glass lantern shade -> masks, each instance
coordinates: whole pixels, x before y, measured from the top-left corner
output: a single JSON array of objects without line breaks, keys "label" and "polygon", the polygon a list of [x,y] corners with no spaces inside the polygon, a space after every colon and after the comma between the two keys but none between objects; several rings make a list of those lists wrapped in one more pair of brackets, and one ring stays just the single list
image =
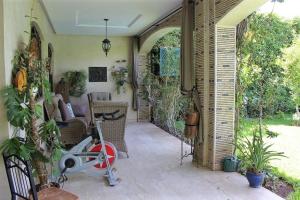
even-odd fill
[{"label": "glass lantern shade", "polygon": [[110,40],[108,40],[107,38],[103,40],[102,43],[102,48],[105,53],[106,57],[111,47],[111,45]]}]

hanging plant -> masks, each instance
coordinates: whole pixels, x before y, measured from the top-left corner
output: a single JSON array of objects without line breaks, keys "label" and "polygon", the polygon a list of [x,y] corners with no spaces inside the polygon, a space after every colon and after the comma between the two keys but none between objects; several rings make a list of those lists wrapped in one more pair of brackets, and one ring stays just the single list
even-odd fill
[{"label": "hanging plant", "polygon": [[63,75],[65,79],[69,85],[69,94],[72,96],[79,97],[85,93],[86,91],[86,84],[87,76],[84,71],[67,71],[69,72],[65,72]]},{"label": "hanging plant", "polygon": [[120,67],[116,69],[114,66],[113,69],[111,73],[113,80],[115,81],[117,93],[120,94],[122,88],[123,90],[123,92],[126,93],[126,86],[125,84],[127,83],[128,73],[128,68],[126,67]]}]

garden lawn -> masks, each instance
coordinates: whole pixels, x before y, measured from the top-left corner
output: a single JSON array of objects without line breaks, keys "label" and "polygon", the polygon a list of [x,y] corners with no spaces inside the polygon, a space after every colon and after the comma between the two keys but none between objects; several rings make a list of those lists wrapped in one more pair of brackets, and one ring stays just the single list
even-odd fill
[{"label": "garden lawn", "polygon": [[[273,125],[281,125],[292,126],[294,122],[293,122],[292,118],[292,114],[280,114],[272,117],[268,117],[263,120],[263,123],[268,126]],[[240,135],[243,136],[251,136],[253,132],[258,126],[258,118],[246,118],[241,120],[241,124]]]},{"label": "garden lawn", "polygon": [[269,143],[273,144],[273,145],[272,149],[277,151],[284,152],[285,156],[288,156],[285,158],[281,158],[281,160],[275,160],[272,164],[276,167],[277,167],[282,171],[286,173],[287,175],[300,179],[300,148],[299,144],[300,138],[300,127],[293,126],[279,125],[271,125],[267,128],[272,131],[280,134],[277,137],[273,138],[268,138],[265,140]]},{"label": "garden lawn", "polygon": [[277,167],[281,173],[274,173],[285,178],[289,182],[293,184],[296,191],[293,195],[293,198],[290,198],[290,200],[300,200],[300,148],[299,144],[300,138],[300,127],[293,126],[279,125],[269,125],[267,129],[280,134],[274,138],[268,138],[265,140],[269,143],[273,144],[272,149],[273,150],[284,152],[286,157],[279,160],[272,161],[272,166]]},{"label": "garden lawn", "polygon": [[[300,200],[300,148],[299,144],[300,140],[300,127],[293,126],[292,114],[282,114],[276,116],[272,118],[268,118],[263,120],[269,131],[273,132],[278,133],[277,137],[269,138],[271,137],[266,137],[266,141],[271,144],[273,144],[272,149],[277,151],[284,152],[286,158],[281,158],[280,160],[276,160],[272,162],[273,166],[279,169],[280,173],[278,171],[276,172],[277,176],[282,176],[291,183],[292,183],[297,191],[294,194],[294,198],[291,198],[291,200]],[[251,136],[258,124],[258,119],[243,119],[241,125],[241,129],[240,134],[244,136]]]}]

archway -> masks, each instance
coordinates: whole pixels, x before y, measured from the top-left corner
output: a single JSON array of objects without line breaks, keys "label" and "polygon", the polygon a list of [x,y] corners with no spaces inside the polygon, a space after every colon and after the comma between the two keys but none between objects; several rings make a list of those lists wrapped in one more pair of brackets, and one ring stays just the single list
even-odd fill
[{"label": "archway", "polygon": [[37,56],[37,58],[41,60],[42,56],[42,37],[40,29],[37,23],[33,22],[31,22],[30,42],[31,41],[36,40],[36,44],[35,49],[34,49]]},{"label": "archway", "polygon": [[168,27],[160,29],[156,31],[146,38],[142,44],[140,44],[139,54],[145,54],[149,53],[157,41],[165,35],[175,30],[179,30],[181,28],[179,27],[176,26],[172,27]]},{"label": "archway", "polygon": [[[150,63],[150,53],[152,49],[159,39],[172,32],[176,30],[180,30],[180,26],[172,26],[168,27],[158,27],[158,30],[152,32],[151,34],[144,38],[142,38],[139,51],[138,58],[139,63],[137,71],[138,71],[139,77],[139,94],[143,94],[145,89],[146,89],[144,85],[143,84],[143,76],[145,71],[147,67]],[[138,117],[138,121],[150,121],[151,119],[151,110],[148,102],[139,95],[139,100]]]},{"label": "archway", "polygon": [[53,71],[54,73],[53,69],[54,71],[53,62],[53,54],[54,52],[53,47],[51,43],[49,43],[48,46],[48,53],[47,64],[46,68],[47,66],[48,76],[50,85],[50,89],[52,93],[54,91],[53,82]]}]

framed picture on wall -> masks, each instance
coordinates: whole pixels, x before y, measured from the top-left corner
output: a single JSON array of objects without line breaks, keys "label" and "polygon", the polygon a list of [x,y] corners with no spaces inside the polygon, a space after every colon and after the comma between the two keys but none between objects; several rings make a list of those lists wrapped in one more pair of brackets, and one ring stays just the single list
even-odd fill
[{"label": "framed picture on wall", "polygon": [[107,67],[89,67],[89,82],[107,82]]}]

